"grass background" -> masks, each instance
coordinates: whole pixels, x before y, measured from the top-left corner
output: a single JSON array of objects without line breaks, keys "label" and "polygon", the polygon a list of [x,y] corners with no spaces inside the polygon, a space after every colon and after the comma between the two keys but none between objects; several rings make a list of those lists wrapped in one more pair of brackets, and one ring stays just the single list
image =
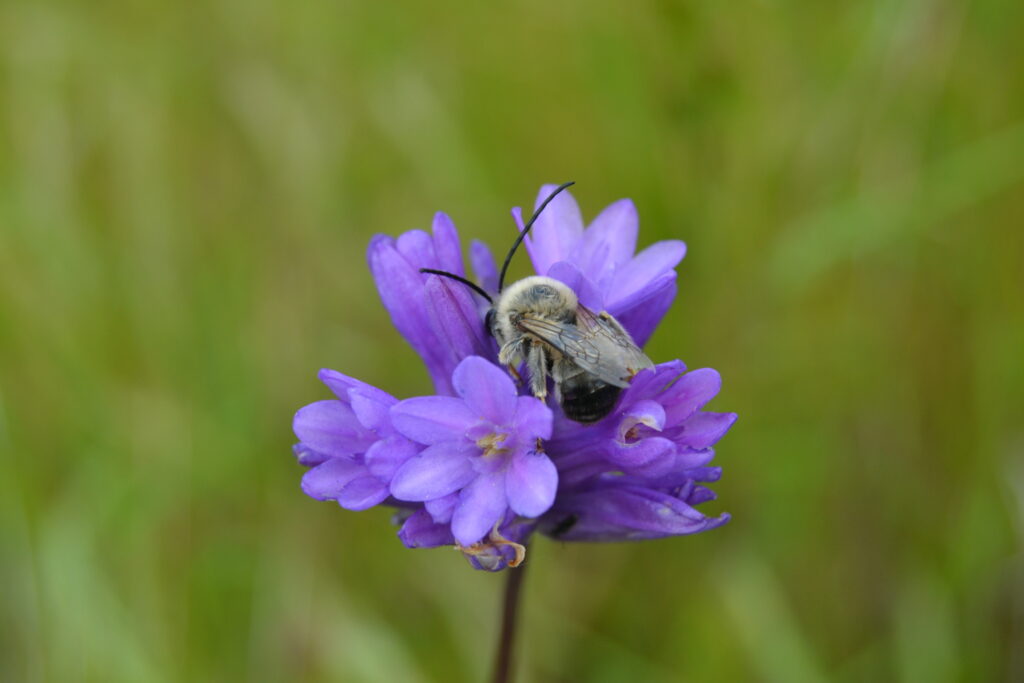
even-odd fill
[{"label": "grass background", "polygon": [[356,514],[303,497],[290,449],[292,411],[327,394],[314,372],[332,366],[406,397],[429,391],[427,377],[380,307],[363,257],[369,236],[427,226],[435,209],[450,212],[463,234],[503,248],[514,234],[508,208],[531,203],[539,184],[570,179],[587,219],[616,198],[633,197],[641,213],[641,244],[676,237],[689,243],[676,305],[647,348],[651,356],[718,368],[726,382],[713,407],[741,413],[716,458],[726,471],[710,510],[734,513],[730,525],[705,535],[628,545],[533,544],[523,626],[521,681],[983,681],[1024,679],[1024,507],[1024,58],[1019,48],[1024,4],[989,0],[866,0],[862,2],[512,2],[497,8],[456,2],[340,3],[5,0],[0,12],[0,681],[476,681],[484,679],[496,630],[501,577],[474,572],[451,550],[408,551],[396,539],[385,509]]}]

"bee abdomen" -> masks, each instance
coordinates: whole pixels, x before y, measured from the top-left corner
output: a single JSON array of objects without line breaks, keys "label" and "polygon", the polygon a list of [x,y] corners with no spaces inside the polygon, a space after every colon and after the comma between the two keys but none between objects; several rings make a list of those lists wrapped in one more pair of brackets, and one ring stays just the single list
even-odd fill
[{"label": "bee abdomen", "polygon": [[584,379],[570,378],[565,381],[561,387],[561,406],[566,417],[574,421],[584,423],[593,423],[608,415],[616,404],[621,388],[615,386],[596,379]]}]

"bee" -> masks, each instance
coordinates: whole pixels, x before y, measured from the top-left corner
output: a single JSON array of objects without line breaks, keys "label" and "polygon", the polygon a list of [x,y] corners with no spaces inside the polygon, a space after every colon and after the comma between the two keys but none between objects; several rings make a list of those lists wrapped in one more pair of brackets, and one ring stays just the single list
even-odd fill
[{"label": "bee", "polygon": [[546,206],[562,191],[574,183],[568,182],[555,189],[538,207],[509,250],[500,273],[497,300],[477,285],[456,274],[425,268],[419,270],[456,280],[470,287],[490,303],[484,322],[487,331],[500,344],[499,360],[517,381],[522,381],[517,368],[525,363],[531,394],[545,402],[548,394],[548,377],[552,380],[555,396],[567,418],[580,423],[593,423],[608,415],[614,407],[621,391],[640,370],[654,366],[652,361],[639,349],[623,326],[607,312],[595,312],[580,303],[572,289],[560,281],[544,276],[530,276],[503,288],[506,272],[514,254]]}]

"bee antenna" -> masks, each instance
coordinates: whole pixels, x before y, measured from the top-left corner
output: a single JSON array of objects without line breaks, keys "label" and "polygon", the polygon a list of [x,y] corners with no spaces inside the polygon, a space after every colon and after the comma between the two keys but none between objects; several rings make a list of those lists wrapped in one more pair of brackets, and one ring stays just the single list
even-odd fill
[{"label": "bee antenna", "polygon": [[486,291],[476,284],[458,275],[444,271],[427,268],[420,268],[418,272],[433,274],[449,278],[466,285],[493,305],[493,299]]},{"label": "bee antenna", "polygon": [[576,183],[573,181],[569,181],[559,186],[553,191],[546,198],[535,211],[518,236],[508,253],[503,264],[500,274],[498,290],[500,294],[502,290],[506,273],[512,258],[515,252],[525,238],[539,216],[549,203],[561,192]]}]

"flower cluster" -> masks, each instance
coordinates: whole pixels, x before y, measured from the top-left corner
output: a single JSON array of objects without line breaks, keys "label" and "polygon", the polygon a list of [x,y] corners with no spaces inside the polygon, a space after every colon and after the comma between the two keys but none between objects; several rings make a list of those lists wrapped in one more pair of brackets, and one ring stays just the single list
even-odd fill
[{"label": "flower cluster", "polygon": [[[567,419],[552,399],[546,404],[518,386],[497,363],[497,346],[484,327],[484,306],[469,287],[450,279],[420,272],[423,267],[466,276],[459,236],[450,218],[438,212],[431,234],[415,229],[395,239],[380,234],[370,242],[368,260],[382,300],[398,330],[421,356],[438,394],[401,401],[379,389],[329,369],[319,375],[336,397],[300,408],[295,417],[296,457],[308,468],[301,485],[309,496],[359,511],[382,503],[398,509],[399,537],[409,547],[458,546],[476,568],[496,571],[522,562],[528,537],[536,531],[564,541],[622,541],[695,533],[726,523],[728,514],[708,518],[694,507],[715,497],[703,484],[719,479],[720,468],[710,466],[715,442],[731,427],[737,415],[702,410],[720,388],[720,375],[710,368],[688,372],[680,360],[663,363],[638,373],[621,393],[613,410],[597,423],[584,425]],[[609,206],[585,228],[576,201],[564,191],[542,212],[524,243],[537,273],[562,281],[576,292],[582,306],[614,315],[640,346],[647,341],[676,295],[675,267],[686,253],[682,241],[661,241],[635,255],[639,220],[633,202],[623,199]],[[498,274],[493,255],[484,244],[473,242],[468,256],[477,280],[485,290],[497,291]],[[555,188],[545,185],[538,196],[538,206]],[[520,209],[512,214],[523,231]]]}]

